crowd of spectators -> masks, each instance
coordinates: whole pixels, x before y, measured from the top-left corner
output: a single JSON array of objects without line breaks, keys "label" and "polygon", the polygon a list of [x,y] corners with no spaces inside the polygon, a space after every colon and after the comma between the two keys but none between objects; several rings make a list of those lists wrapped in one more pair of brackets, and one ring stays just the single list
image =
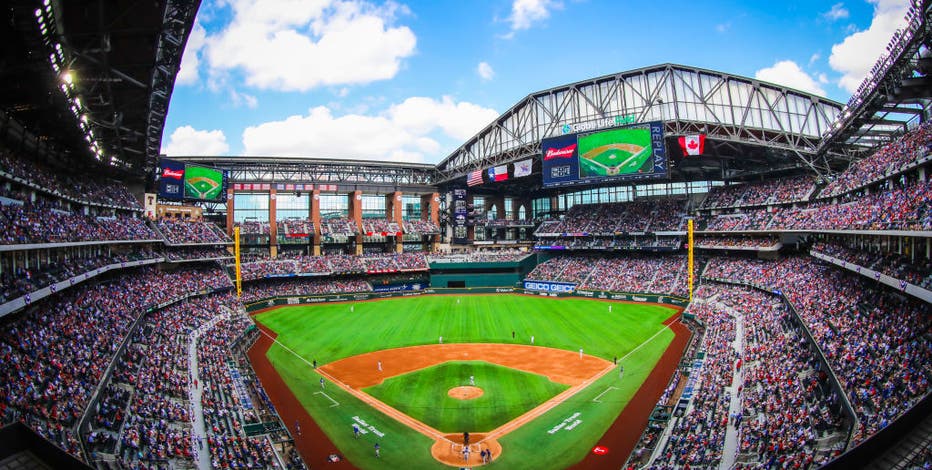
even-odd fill
[{"label": "crowd of spectators", "polygon": [[541,250],[554,249],[553,247],[561,247],[559,249],[577,250],[644,251],[677,250],[682,246],[682,237],[674,236],[656,237],[652,236],[636,237],[622,237],[597,237],[593,238],[583,237],[566,238],[562,237],[541,239],[535,243],[535,249]]},{"label": "crowd of spectators", "polygon": [[[706,328],[701,347],[705,352],[699,377],[690,377],[694,382],[691,399],[691,409],[671,423],[672,428],[669,438],[649,468],[654,469],[683,468],[717,468],[722,459],[731,398],[725,387],[731,387],[738,355],[735,350],[736,320],[719,308],[704,302],[692,302],[687,310],[704,324]],[[696,297],[704,296],[704,290],[698,289]]]},{"label": "crowd of spectators", "polygon": [[545,220],[534,233],[538,236],[558,236],[564,234],[606,235],[614,235],[619,233],[672,231],[683,230],[686,211],[686,201],[679,199],[644,199],[631,202],[596,204],[577,204],[570,208],[561,220]]},{"label": "crowd of spectators", "polygon": [[695,239],[696,248],[719,248],[726,249],[739,248],[762,249],[772,249],[778,246],[779,241],[779,237],[752,237],[730,236],[700,236]]},{"label": "crowd of spectators", "polygon": [[553,258],[537,266],[526,276],[527,280],[560,282],[577,284],[577,290],[587,290],[634,293],[652,293],[685,296],[687,292],[687,273],[685,256],[677,255],[632,255],[621,257],[615,257],[580,255],[568,255]]},{"label": "crowd of spectators", "polygon": [[137,316],[148,308],[202,289],[232,287],[229,278],[219,269],[187,269],[164,273],[149,266],[125,271],[96,284],[83,285],[43,300],[4,324],[0,330],[0,357],[4,366],[0,371],[0,423],[20,421],[31,427],[41,435],[74,455],[79,455],[79,448],[71,430],[84,409],[91,393],[99,382],[108,363]]},{"label": "crowd of spectators", "polygon": [[397,236],[401,234],[401,228],[397,222],[387,219],[366,218],[362,220],[363,233],[370,236],[376,235],[387,236]]},{"label": "crowd of spectators", "polygon": [[347,236],[359,234],[359,229],[355,221],[351,219],[343,217],[338,218],[321,219],[320,223],[322,236]]},{"label": "crowd of spectators", "polygon": [[374,254],[360,256],[346,255],[333,255],[307,256],[297,252],[283,252],[276,260],[266,259],[258,261],[246,262],[241,264],[241,275],[244,280],[250,280],[274,277],[299,276],[321,276],[368,273],[384,273],[410,271],[425,271],[429,268],[424,253]]},{"label": "crowd of spectators", "polygon": [[196,448],[192,439],[191,381],[188,349],[192,339],[191,334],[220,312],[221,306],[232,306],[236,300],[230,292],[182,301],[147,315],[117,362],[110,380],[97,406],[87,438],[87,449],[99,458],[109,454],[124,468],[155,465],[177,468],[194,466]]},{"label": "crowd of spectators", "polygon": [[531,227],[535,224],[532,220],[520,219],[486,219],[480,218],[476,220],[476,226],[485,226],[491,228],[527,227]]},{"label": "crowd of spectators", "polygon": [[270,235],[270,225],[268,222],[250,221],[244,221],[242,222],[235,222],[233,227],[240,227],[240,235]]},{"label": "crowd of spectators", "polygon": [[199,221],[183,218],[163,218],[156,221],[156,226],[161,233],[168,244],[205,244],[209,243],[222,244],[231,243],[230,239],[222,229],[215,224],[205,221]]},{"label": "crowd of spectators", "polygon": [[914,260],[907,256],[894,253],[884,253],[867,249],[850,248],[840,244],[819,242],[812,245],[812,251],[833,257],[844,261],[880,272],[896,279],[902,280],[928,290],[932,290],[932,262],[928,258],[918,257]]},{"label": "crowd of spectators", "polygon": [[26,267],[22,265],[6,269],[0,277],[0,304],[16,299],[24,295],[108,265],[126,262],[161,258],[161,256],[147,249],[141,249],[118,253],[112,253],[92,255],[71,255],[62,253],[38,266]]},{"label": "crowd of spectators", "polygon": [[184,246],[182,247],[173,247],[165,250],[165,258],[170,262],[196,261],[205,260],[217,260],[234,257],[226,248],[216,246],[212,247],[200,247]]},{"label": "crowd of spectators", "polygon": [[372,286],[367,278],[362,277],[348,278],[327,278],[323,279],[305,278],[265,279],[245,285],[242,298],[242,303],[249,303],[277,296],[314,296],[336,294],[371,292]]},{"label": "crowd of spectators", "polygon": [[785,178],[779,178],[766,181],[724,186],[714,187],[700,205],[699,209],[709,209],[776,204],[783,204],[808,200],[815,189],[815,181],[808,175]]},{"label": "crowd of spectators", "polygon": [[806,229],[823,230],[840,229],[881,230],[932,230],[932,179],[924,182],[914,182],[854,198],[847,202],[831,203],[817,202],[795,208],[781,208],[770,211],[763,209],[734,214],[723,214],[704,217],[705,230],[716,231],[755,230],[797,230]]},{"label": "crowd of spectators", "polygon": [[289,218],[276,222],[277,228],[277,233],[279,237],[290,238],[305,238],[313,236],[315,233],[315,229],[312,220],[305,218]]},{"label": "crowd of spectators", "polygon": [[499,250],[480,250],[458,253],[436,253],[427,255],[427,259],[429,263],[479,263],[502,262],[513,262],[520,261],[532,255],[533,253],[516,249],[503,249]]},{"label": "crowd of spectators", "polygon": [[440,227],[432,221],[426,220],[415,219],[413,220],[407,220],[403,221],[402,226],[404,233],[409,234],[440,234],[441,232]]},{"label": "crowd of spectators", "polygon": [[268,440],[261,437],[246,437],[242,424],[258,421],[254,411],[255,406],[250,398],[242,396],[236,386],[241,377],[234,376],[234,371],[239,372],[232,358],[234,344],[252,322],[238,309],[229,309],[229,313],[199,337],[197,354],[198,358],[199,377],[203,384],[201,401],[212,468],[275,468],[274,452]]},{"label": "crowd of spectators", "polygon": [[823,352],[845,391],[860,421],[860,427],[852,438],[858,443],[883,428],[928,393],[928,378],[932,372],[932,343],[927,335],[932,324],[932,313],[928,304],[900,296],[861,277],[806,256],[794,256],[777,261],[713,258],[704,273],[706,277],[756,285],[783,293],[793,306]]},{"label": "crowd of spectators", "polygon": [[120,215],[98,217],[68,212],[55,208],[52,203],[38,198],[36,201],[19,204],[0,203],[0,244],[20,244],[131,240],[156,240],[160,238],[151,230],[143,219]]},{"label": "crowd of spectators", "polygon": [[911,131],[883,147],[870,156],[859,161],[853,163],[843,172],[825,186],[820,193],[819,197],[832,197],[861,187],[884,178],[932,154],[932,121],[926,121]]},{"label": "crowd of spectators", "polygon": [[7,151],[0,149],[0,171],[2,176],[19,178],[54,195],[62,197],[81,204],[95,204],[141,211],[142,207],[138,200],[130,194],[126,186],[121,183],[87,175],[74,176],[54,171],[50,168],[36,161],[28,161]]}]

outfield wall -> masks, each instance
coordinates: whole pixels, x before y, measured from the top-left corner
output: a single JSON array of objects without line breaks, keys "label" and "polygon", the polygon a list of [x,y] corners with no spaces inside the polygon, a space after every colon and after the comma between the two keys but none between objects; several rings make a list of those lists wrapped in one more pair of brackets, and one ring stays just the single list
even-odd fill
[{"label": "outfield wall", "polygon": [[685,307],[688,303],[688,299],[664,294],[630,293],[622,293],[598,291],[579,291],[568,293],[541,292],[511,287],[476,287],[472,288],[429,288],[418,291],[384,292],[377,293],[371,292],[310,296],[277,296],[268,298],[244,305],[248,313],[268,308],[278,306],[370,300],[398,297],[405,297],[425,295],[478,294],[508,293],[534,295],[553,297],[573,297],[635,302],[667,304],[676,307]]}]

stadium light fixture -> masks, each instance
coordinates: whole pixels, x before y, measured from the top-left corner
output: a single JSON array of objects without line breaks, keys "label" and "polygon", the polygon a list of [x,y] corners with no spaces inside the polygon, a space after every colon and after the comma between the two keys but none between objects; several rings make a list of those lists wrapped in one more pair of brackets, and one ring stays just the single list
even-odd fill
[{"label": "stadium light fixture", "polygon": [[61,77],[63,81],[69,85],[73,84],[73,76],[71,71],[65,71],[67,72],[63,73]]},{"label": "stadium light fixture", "polygon": [[41,17],[42,12],[41,9],[36,9],[34,13],[35,13],[36,18]]}]

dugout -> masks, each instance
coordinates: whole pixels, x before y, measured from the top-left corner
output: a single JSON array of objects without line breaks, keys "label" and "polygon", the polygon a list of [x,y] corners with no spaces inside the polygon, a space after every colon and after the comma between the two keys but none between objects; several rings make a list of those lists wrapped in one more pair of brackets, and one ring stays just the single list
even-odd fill
[{"label": "dugout", "polygon": [[538,263],[538,258],[536,253],[519,260],[507,262],[430,262],[430,285],[435,288],[503,287],[512,287],[521,282],[525,277]]}]

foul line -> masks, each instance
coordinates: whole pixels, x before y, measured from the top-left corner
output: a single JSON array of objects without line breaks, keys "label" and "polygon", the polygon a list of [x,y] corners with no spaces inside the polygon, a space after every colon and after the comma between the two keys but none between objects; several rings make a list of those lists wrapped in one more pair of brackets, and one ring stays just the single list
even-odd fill
[{"label": "foul line", "polygon": [[329,407],[333,408],[340,405],[339,402],[338,402],[331,397],[325,393],[321,391],[313,393],[316,395],[322,395],[327,398],[332,402],[335,403]]},{"label": "foul line", "polygon": [[595,397],[592,401],[597,403],[601,403],[599,399],[605,394],[612,390],[612,389],[616,389],[617,390],[618,388],[613,386],[609,386],[607,389]]}]

